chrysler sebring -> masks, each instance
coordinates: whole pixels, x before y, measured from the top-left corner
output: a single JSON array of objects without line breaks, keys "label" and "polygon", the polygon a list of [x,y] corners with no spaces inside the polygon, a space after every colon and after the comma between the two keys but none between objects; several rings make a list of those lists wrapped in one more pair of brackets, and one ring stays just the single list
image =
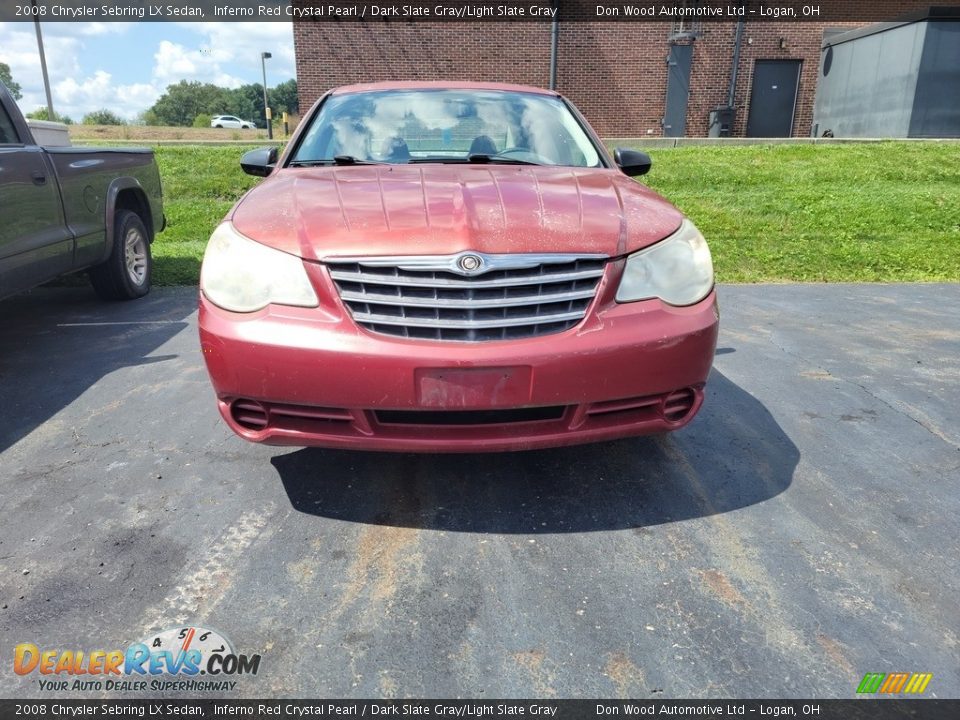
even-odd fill
[{"label": "chrysler sebring", "polygon": [[202,266],[199,325],[202,349],[223,419],[243,439],[271,444],[421,452],[515,450],[573,444],[675,430],[689,423],[701,406],[717,339],[718,319],[711,254],[702,235],[673,205],[631,178],[649,171],[650,157],[632,149],[609,154],[574,105],[557,93],[524,86],[478,83],[391,83],[349,86],[330,91],[312,107],[280,157],[274,147],[248,152],[240,162],[246,172],[266,178],[234,206],[210,238]]}]

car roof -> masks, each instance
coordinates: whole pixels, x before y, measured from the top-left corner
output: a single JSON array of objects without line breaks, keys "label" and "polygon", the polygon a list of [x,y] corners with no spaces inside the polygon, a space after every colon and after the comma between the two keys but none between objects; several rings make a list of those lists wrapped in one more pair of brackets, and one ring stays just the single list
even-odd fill
[{"label": "car roof", "polygon": [[332,89],[331,94],[335,95],[390,90],[435,90],[442,89],[465,90],[486,90],[518,92],[555,96],[559,96],[558,92],[532,86],[503,83],[472,81],[391,81],[387,82],[364,83],[343,86]]}]

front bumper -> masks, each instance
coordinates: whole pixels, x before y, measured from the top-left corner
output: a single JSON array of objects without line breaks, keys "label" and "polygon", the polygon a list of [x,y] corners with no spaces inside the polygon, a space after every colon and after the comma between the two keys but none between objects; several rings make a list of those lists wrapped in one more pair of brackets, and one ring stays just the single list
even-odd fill
[{"label": "front bumper", "polygon": [[374,334],[358,328],[338,303],[322,304],[320,308],[268,307],[256,313],[238,314],[222,310],[201,296],[199,321],[202,350],[224,420],[241,438],[274,445],[315,446],[390,451],[441,452],[509,451],[567,445],[675,430],[687,424],[699,410],[717,339],[719,316],[714,292],[692,307],[675,308],[654,300],[623,304],[597,302],[580,325],[564,332],[520,340],[467,343],[408,340]]}]

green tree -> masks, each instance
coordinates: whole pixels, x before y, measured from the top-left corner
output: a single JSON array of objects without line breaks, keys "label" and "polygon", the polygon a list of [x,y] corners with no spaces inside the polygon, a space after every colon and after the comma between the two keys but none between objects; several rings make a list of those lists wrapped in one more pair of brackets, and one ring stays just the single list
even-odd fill
[{"label": "green tree", "polygon": [[126,121],[107,109],[101,109],[87,114],[82,119],[83,125],[125,125]]},{"label": "green tree", "polygon": [[147,112],[151,112],[157,124],[187,127],[191,126],[195,117],[202,113],[214,115],[230,112],[231,91],[209,83],[191,82],[183,80],[178,83],[168,86],[166,91]]},{"label": "green tree", "polygon": [[18,100],[22,98],[21,86],[13,80],[10,68],[8,64],[0,62],[0,82],[7,87],[14,99]]},{"label": "green tree", "polygon": [[285,111],[291,114],[299,114],[299,107],[297,81],[294,78],[285,82],[281,83],[269,90],[271,106],[274,110],[275,116]]},{"label": "green tree", "polygon": [[[206,83],[182,81],[176,84],[168,86],[166,91],[151,108],[143,113],[140,118],[146,124],[192,126],[195,119],[202,115],[230,114],[245,120],[255,121],[261,128],[266,126],[263,96],[263,86],[259,83],[246,84],[234,89],[229,89]],[[295,113],[299,111],[296,80],[290,79],[269,90],[269,99],[276,118],[284,111]]]},{"label": "green tree", "polygon": [[147,109],[138,114],[133,124],[137,125],[154,126],[160,125],[160,122],[156,115],[152,109]]},{"label": "green tree", "polygon": [[192,126],[195,128],[207,128],[211,126],[212,116],[208,113],[201,113],[196,116],[193,121]]},{"label": "green tree", "polygon": [[[44,107],[41,107],[25,115],[28,119],[43,120],[45,121],[50,119],[49,116],[48,108]],[[56,121],[69,125],[75,124],[74,122],[69,116],[63,115],[56,115]]]},{"label": "green tree", "polygon": [[[266,119],[263,98],[263,86],[259,83],[253,83],[242,86],[231,91],[232,99],[230,112],[238,117],[249,120],[255,120],[259,126],[266,127]],[[268,89],[270,106],[275,120],[279,119],[280,115],[283,111],[294,113],[298,111],[297,87],[295,80],[290,80]]]},{"label": "green tree", "polygon": [[230,91],[231,101],[229,113],[246,120],[256,121],[257,125],[265,128],[265,120],[262,85],[257,83],[242,86]]}]

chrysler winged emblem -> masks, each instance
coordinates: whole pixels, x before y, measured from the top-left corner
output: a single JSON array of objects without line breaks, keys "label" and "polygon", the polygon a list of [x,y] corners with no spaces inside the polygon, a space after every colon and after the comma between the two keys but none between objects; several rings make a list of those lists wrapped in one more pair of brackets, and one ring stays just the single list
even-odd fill
[{"label": "chrysler winged emblem", "polygon": [[482,270],[483,266],[483,261],[480,256],[472,254],[465,254],[458,258],[457,263],[457,267],[463,272],[469,274],[474,274]]}]

